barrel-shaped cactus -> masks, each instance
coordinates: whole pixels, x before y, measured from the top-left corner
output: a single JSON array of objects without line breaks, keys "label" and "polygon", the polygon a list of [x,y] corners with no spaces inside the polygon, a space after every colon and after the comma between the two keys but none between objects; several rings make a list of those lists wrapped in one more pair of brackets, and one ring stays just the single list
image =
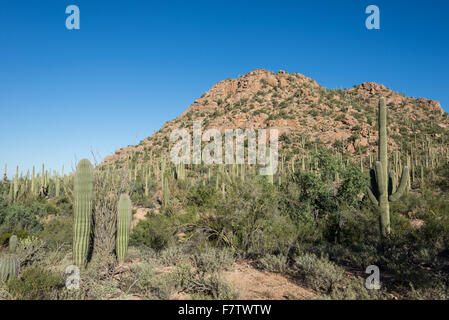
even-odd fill
[{"label": "barrel-shaped cactus", "polygon": [[379,104],[379,113],[378,117],[379,127],[379,133],[378,152],[379,160],[375,164],[375,168],[371,172],[371,188],[368,188],[367,192],[370,199],[379,212],[381,233],[383,237],[384,237],[390,233],[390,218],[389,203],[393,201],[398,201],[406,189],[409,176],[409,170],[408,166],[403,166],[402,175],[399,187],[396,186],[396,180],[394,172],[388,172],[387,129],[387,113],[385,99],[381,97]]},{"label": "barrel-shaped cactus", "polygon": [[20,266],[20,264],[16,256],[8,256],[0,262],[0,281],[5,282],[6,282],[13,279],[18,277]]},{"label": "barrel-shaped cactus", "polygon": [[14,253],[16,250],[18,242],[18,239],[16,235],[12,235],[9,240],[9,252]]},{"label": "barrel-shaped cactus", "polygon": [[128,246],[130,230],[131,221],[132,217],[132,205],[129,195],[123,194],[120,198],[118,205],[117,226],[116,250],[117,258],[119,263],[123,263],[126,257]]},{"label": "barrel-shaped cactus", "polygon": [[80,267],[85,267],[87,261],[87,257],[90,237],[91,236],[92,214],[93,190],[93,167],[89,160],[83,159],[78,163],[74,181],[74,210],[73,255],[74,264]]}]

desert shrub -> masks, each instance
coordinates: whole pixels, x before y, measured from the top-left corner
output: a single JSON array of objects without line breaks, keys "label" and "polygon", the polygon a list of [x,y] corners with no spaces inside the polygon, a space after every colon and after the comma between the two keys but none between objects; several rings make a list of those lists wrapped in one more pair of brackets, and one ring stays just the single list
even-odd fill
[{"label": "desert shrub", "polygon": [[186,260],[186,255],[184,252],[182,247],[178,246],[172,246],[160,251],[157,257],[163,265],[168,266],[176,265],[177,264],[184,260]]},{"label": "desert shrub", "polygon": [[283,142],[288,145],[291,144],[292,140],[291,140],[290,136],[285,133],[284,133],[279,137],[279,141]]},{"label": "desert shrub", "polygon": [[412,285],[411,287],[407,294],[405,298],[411,300],[449,300],[449,287],[445,285],[439,285],[436,287],[431,287],[415,289]]},{"label": "desert shrub", "polygon": [[343,170],[342,177],[343,180],[340,184],[337,191],[337,196],[339,201],[350,207],[359,207],[361,200],[360,194],[361,196],[366,192],[366,188],[368,185],[368,178],[357,166],[351,165]]},{"label": "desert shrub", "polygon": [[341,167],[340,160],[332,155],[331,151],[321,146],[319,146],[316,151],[311,153],[311,162],[317,164],[319,169],[320,175],[320,180],[328,182],[333,180],[336,172],[341,172]]},{"label": "desert shrub", "polygon": [[62,217],[53,219],[44,225],[44,228],[40,235],[40,238],[46,241],[51,245],[64,244],[71,244],[72,242],[73,225],[73,221],[71,217]]},{"label": "desert shrub", "polygon": [[130,245],[144,245],[150,248],[157,250],[161,250],[170,246],[175,243],[175,238],[174,234],[176,229],[173,218],[165,215],[152,215],[141,221],[139,223],[134,229],[130,239]]},{"label": "desert shrub", "polygon": [[36,233],[42,230],[42,224],[39,222],[38,217],[46,217],[47,213],[44,205],[38,202],[34,202],[30,204],[17,203],[10,205],[5,201],[0,201],[0,234],[7,233],[13,233],[17,230],[25,230],[30,233]]},{"label": "desert shrub", "polygon": [[13,297],[8,290],[8,288],[6,284],[2,282],[0,282],[0,301],[8,300],[12,300],[13,298]]},{"label": "desert shrub", "polygon": [[151,199],[143,193],[138,193],[134,192],[131,199],[133,204],[140,207],[149,208],[151,209],[155,207],[155,205],[152,199]]},{"label": "desert shrub", "polygon": [[278,201],[277,191],[262,178],[257,181],[250,181],[229,185],[228,195],[218,203],[214,214],[204,212],[198,222],[198,229],[205,234],[205,238],[216,245],[227,246],[236,249],[241,253],[248,256],[260,256],[270,252],[287,251],[297,238],[295,223],[291,221],[289,216],[282,214],[278,209]]},{"label": "desert shrub", "polygon": [[98,300],[102,300],[119,299],[125,294],[119,289],[119,284],[116,280],[111,277],[104,278],[100,279],[100,277],[91,275],[81,274],[80,284],[80,288],[76,290],[69,290],[63,289],[58,292],[58,300],[89,300],[93,299]]},{"label": "desert shrub", "polygon": [[195,275],[195,272],[190,264],[180,263],[173,270],[161,271],[157,271],[154,265],[146,263],[141,263],[134,268],[133,272],[136,276],[132,288],[131,292],[141,295],[149,299],[169,299],[173,293],[183,291],[187,292],[190,287]]},{"label": "desert shrub", "polygon": [[368,290],[365,286],[365,280],[363,277],[349,276],[351,277],[344,278],[329,294],[325,295],[321,295],[320,298],[324,299],[341,300],[377,300],[391,298],[386,293],[385,288],[382,288],[382,283],[380,289],[376,289]]},{"label": "desert shrub", "polygon": [[429,204],[428,211],[423,216],[424,223],[424,227],[420,231],[421,238],[423,242],[427,243],[429,247],[433,247],[442,252],[449,249],[449,201],[441,197],[436,197],[429,200]]},{"label": "desert shrub", "polygon": [[319,176],[313,173],[306,172],[308,173],[298,173],[297,179],[301,192],[299,197],[299,201],[301,204],[302,213],[307,214],[314,214],[318,217],[326,216],[327,214],[335,212],[338,208],[338,204],[332,190],[331,190],[329,185]]},{"label": "desert shrub", "polygon": [[222,249],[210,248],[205,249],[195,253],[192,257],[193,264],[195,268],[201,272],[206,273],[215,273],[224,270],[230,270],[234,264],[234,257],[232,251],[226,248]]},{"label": "desert shrub", "polygon": [[[215,269],[208,267],[204,268],[203,264],[198,268],[196,268],[186,261],[177,261],[174,270],[172,265],[165,269],[162,269],[156,265],[154,260],[150,263],[141,263],[135,266],[132,273],[135,275],[135,280],[130,279],[133,283],[130,293],[138,294],[149,299],[170,299],[175,292],[182,292],[190,294],[193,299],[229,299],[236,298],[237,294],[234,289],[215,273]],[[203,272],[205,269],[212,270]],[[202,260],[204,261],[204,255]]]},{"label": "desert shrub", "polygon": [[200,185],[191,190],[188,195],[188,204],[199,208],[203,207],[207,208],[211,208],[215,207],[218,199],[216,194],[215,189],[208,187],[204,185]]},{"label": "desert shrub", "polygon": [[338,283],[342,281],[344,273],[344,270],[330,261],[325,257],[319,258],[312,254],[306,253],[296,257],[294,260],[293,269],[295,274],[301,278],[304,282],[314,290],[321,291],[328,293],[332,292]]},{"label": "desert shrub", "polygon": [[46,254],[47,243],[41,239],[32,236],[24,239],[21,239],[18,243],[16,251],[16,254],[22,266],[26,266],[31,265],[37,263],[41,261],[45,258]]},{"label": "desert shrub", "polygon": [[438,168],[437,173],[439,178],[437,183],[441,191],[445,192],[449,191],[449,163],[448,163]]},{"label": "desert shrub", "polygon": [[287,271],[288,269],[288,259],[285,255],[279,254],[281,255],[276,255],[268,254],[263,257],[259,259],[257,264],[260,269],[272,272],[276,272],[283,273]]},{"label": "desert shrub", "polygon": [[20,279],[14,279],[8,283],[8,290],[16,299],[25,300],[48,300],[57,296],[57,290],[64,287],[64,281],[61,275],[52,272],[37,266],[32,266],[25,269],[21,274]]},{"label": "desert shrub", "polygon": [[329,245],[341,244],[352,248],[364,244],[377,245],[379,239],[378,214],[369,208],[357,209],[349,208],[344,204],[340,206],[338,211],[328,216],[325,227],[324,225],[323,234]]},{"label": "desert shrub", "polygon": [[190,280],[190,285],[188,291],[192,294],[192,299],[207,300],[205,299],[222,300],[234,300],[238,298],[239,294],[230,284],[225,281],[217,274],[213,274],[209,276],[201,278],[195,281]]},{"label": "desert shrub", "polygon": [[153,266],[146,264],[139,264],[139,265],[134,272],[136,272],[136,279],[133,288],[132,292],[137,293],[145,298],[150,299],[169,299],[171,294],[175,289],[175,283],[167,278],[167,276],[162,276],[159,274],[157,274]]},{"label": "desert shrub", "polygon": [[89,296],[96,300],[108,300],[115,299],[121,296],[122,293],[119,288],[116,280],[112,279],[105,279],[107,280],[91,282],[91,285],[89,291]]}]

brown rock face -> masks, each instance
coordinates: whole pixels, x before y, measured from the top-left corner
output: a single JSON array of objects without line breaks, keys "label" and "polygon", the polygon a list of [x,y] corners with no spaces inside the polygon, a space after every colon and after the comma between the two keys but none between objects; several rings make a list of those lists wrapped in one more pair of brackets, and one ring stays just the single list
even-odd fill
[{"label": "brown rock face", "polygon": [[161,130],[143,141],[137,146],[117,150],[115,154],[105,158],[105,164],[124,159],[134,152],[147,153],[160,151],[166,154],[169,150],[169,137],[172,130],[181,127],[191,130],[194,120],[202,120],[203,130],[214,127],[222,132],[227,129],[264,128],[278,128],[281,133],[289,136],[289,148],[301,147],[301,142],[305,137],[311,142],[316,141],[322,143],[328,148],[356,152],[372,150],[376,149],[377,135],[376,123],[378,101],[381,96],[385,97],[387,103],[389,116],[390,147],[394,148],[401,143],[395,141],[405,134],[413,136],[422,132],[424,127],[438,127],[440,137],[433,135],[434,139],[441,139],[449,133],[449,120],[438,102],[422,98],[414,99],[395,92],[380,84],[368,82],[363,83],[348,90],[326,89],[304,75],[282,71],[275,73],[262,69],[258,69],[238,78],[220,81],[201,97],[195,100],[191,106],[175,120],[165,123]]}]

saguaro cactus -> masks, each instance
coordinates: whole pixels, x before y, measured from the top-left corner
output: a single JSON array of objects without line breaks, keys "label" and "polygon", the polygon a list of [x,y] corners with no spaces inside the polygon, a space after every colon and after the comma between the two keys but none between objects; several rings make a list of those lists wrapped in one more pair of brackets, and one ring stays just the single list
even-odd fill
[{"label": "saguaro cactus", "polygon": [[169,202],[170,196],[169,183],[167,178],[165,177],[163,180],[163,207],[166,208],[167,208]]},{"label": "saguaro cactus", "polygon": [[367,192],[370,199],[379,212],[380,220],[380,227],[382,236],[384,237],[390,233],[390,221],[389,202],[396,201],[401,197],[406,188],[409,175],[409,170],[408,166],[403,166],[402,175],[399,187],[396,187],[396,180],[394,172],[388,173],[387,128],[387,115],[386,104],[384,98],[381,98],[379,104],[379,111],[378,120],[379,124],[378,159],[375,164],[375,168],[371,170],[371,188],[368,188]]},{"label": "saguaro cactus", "polygon": [[14,253],[16,250],[18,242],[18,239],[16,235],[12,235],[9,240],[9,252]]},{"label": "saguaro cactus", "polygon": [[85,267],[87,260],[87,256],[91,230],[92,218],[93,181],[93,166],[87,159],[83,159],[78,164],[75,176],[74,183],[74,221],[73,244],[73,257],[74,263],[79,267]]},{"label": "saguaro cactus", "polygon": [[16,256],[9,256],[7,257],[1,261],[0,266],[0,281],[5,282],[6,282],[13,279],[18,277],[20,266],[20,264]]},{"label": "saguaro cactus", "polygon": [[132,214],[131,209],[132,205],[129,196],[123,193],[120,198],[118,205],[117,226],[116,250],[118,262],[123,263],[126,257],[128,246],[130,229]]}]

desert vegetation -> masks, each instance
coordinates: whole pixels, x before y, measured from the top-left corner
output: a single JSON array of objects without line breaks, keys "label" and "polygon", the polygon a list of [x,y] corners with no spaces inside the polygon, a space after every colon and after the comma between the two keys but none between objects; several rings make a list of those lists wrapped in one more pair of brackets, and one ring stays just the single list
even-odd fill
[{"label": "desert vegetation", "polygon": [[[273,299],[428,299],[449,299],[449,149],[446,138],[422,125],[419,134],[393,129],[396,124],[388,112],[396,107],[377,96],[378,112],[372,113],[361,100],[351,108],[369,111],[358,115],[373,127],[368,136],[379,132],[372,148],[359,143],[357,150],[346,147],[361,139],[361,131],[366,132],[367,125],[351,124],[349,137],[323,143],[309,135],[285,132],[281,137],[279,170],[273,176],[260,176],[256,165],[174,165],[168,159],[169,142],[158,133],[151,144],[121,151],[119,155],[94,166],[87,160],[80,161],[75,174],[49,173],[43,166],[41,171],[21,174],[19,168],[12,179],[4,178],[0,185],[0,299],[238,299],[243,294],[230,274],[244,264],[265,275],[278,275],[293,285],[304,289],[305,294],[273,295],[268,293],[262,298]],[[251,99],[240,99],[232,105],[226,97],[216,101],[219,106],[258,116],[248,102],[270,104],[264,94],[273,85],[265,81]],[[365,288],[366,268],[371,265],[379,266],[382,284],[378,291]],[[80,287],[76,290],[66,288],[67,268],[74,264],[80,268]],[[320,93],[320,98],[343,108],[342,98],[352,93],[330,90]],[[289,114],[288,108],[301,94],[297,90],[283,104],[275,103],[284,112],[267,119],[266,125]],[[324,108],[320,114],[336,119],[340,116]],[[293,85],[296,78],[292,76],[284,85]],[[185,117],[196,117],[191,109]],[[182,127],[182,119],[173,122]],[[208,118],[213,122],[216,114]],[[301,119],[292,113],[291,117]]]}]

